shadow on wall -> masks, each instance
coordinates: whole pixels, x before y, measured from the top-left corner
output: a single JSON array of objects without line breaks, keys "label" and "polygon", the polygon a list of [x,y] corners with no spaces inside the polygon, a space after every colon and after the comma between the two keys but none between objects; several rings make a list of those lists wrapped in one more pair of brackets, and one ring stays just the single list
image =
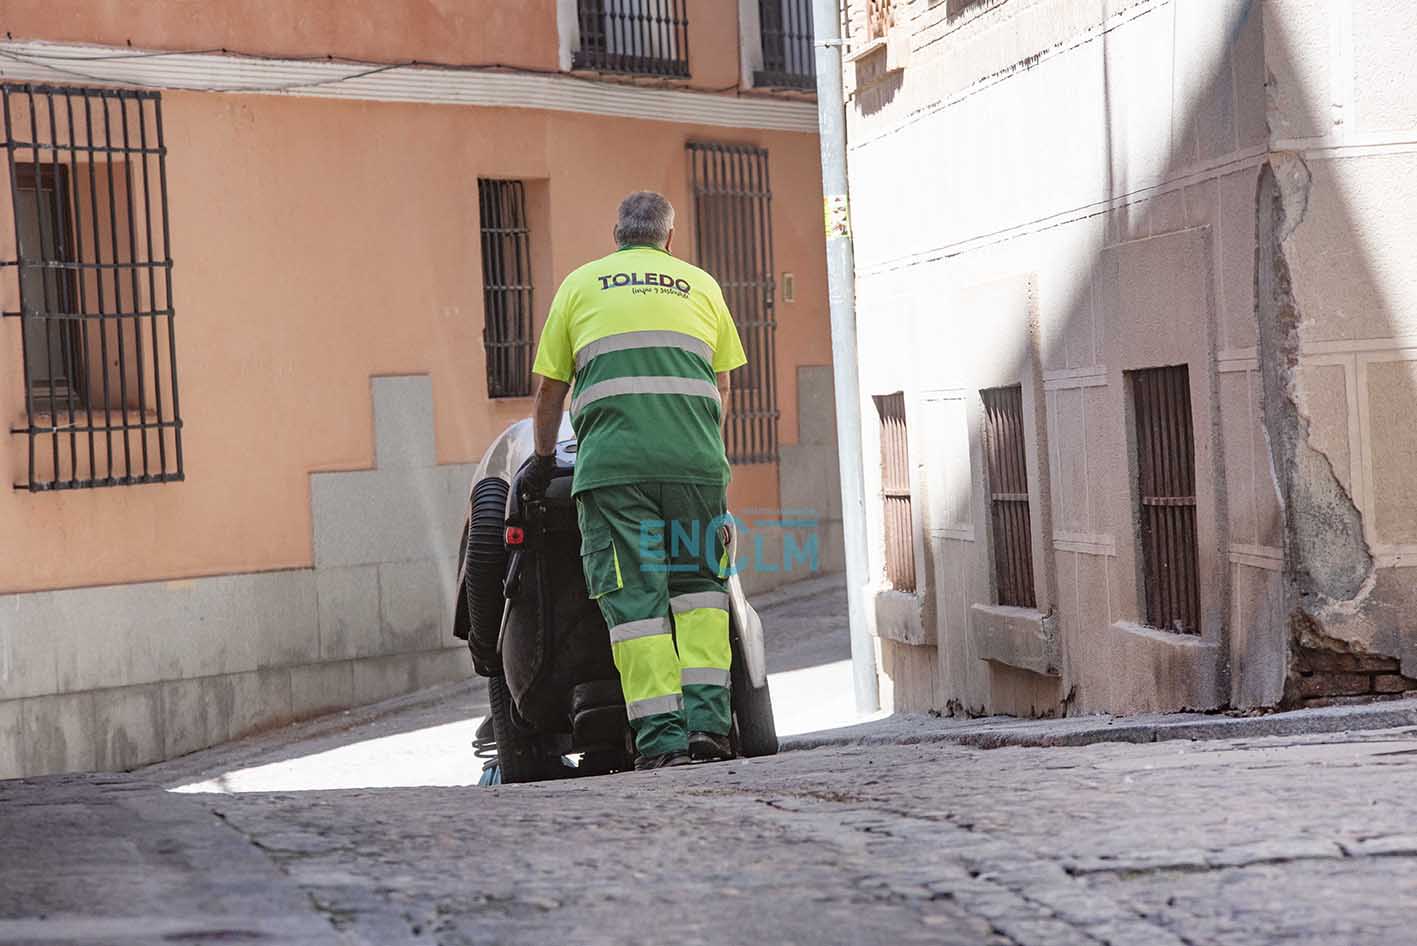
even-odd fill
[{"label": "shadow on wall", "polygon": [[[1157,123],[1131,83],[1140,56],[1128,33],[1155,11],[1109,27],[1096,42],[1107,200],[1069,227],[1067,247],[1044,236],[1002,237],[993,243],[1067,255],[1047,262],[1066,274],[1054,287],[1067,301],[1039,312],[1037,277],[1022,277],[961,292],[972,320],[1001,314],[1028,326],[1003,352],[957,346],[956,371],[921,369],[927,386],[960,384],[971,390],[1022,380],[1031,411],[1043,418],[1036,440],[1041,534],[1034,543],[1040,611],[1056,613],[1062,666],[1056,679],[982,658],[971,603],[993,601],[989,572],[944,540],[927,539],[924,574],[934,576],[940,652],[882,639],[882,670],[894,680],[898,708],[1051,714],[1258,706],[1402,688],[1398,671],[1417,676],[1417,638],[1403,635],[1402,615],[1417,605],[1417,583],[1400,562],[1417,544],[1417,496],[1402,482],[1417,448],[1408,418],[1417,402],[1411,353],[1390,340],[1412,333],[1388,296],[1409,278],[1376,269],[1375,248],[1417,244],[1417,225],[1392,210],[1391,184],[1414,155],[1344,159],[1330,105],[1307,77],[1282,8],[1234,0],[1223,28],[1215,28],[1213,11],[1177,6],[1174,44],[1197,54],[1174,65],[1176,109],[1169,122]],[[1201,614],[1194,636],[1147,629],[1141,589],[1131,371],[1186,364],[1195,438],[1196,518]],[[958,428],[970,441],[972,477],[931,498],[935,506],[968,509],[985,532],[980,408],[970,405]],[[1038,118],[1016,108],[1015,121]]]}]

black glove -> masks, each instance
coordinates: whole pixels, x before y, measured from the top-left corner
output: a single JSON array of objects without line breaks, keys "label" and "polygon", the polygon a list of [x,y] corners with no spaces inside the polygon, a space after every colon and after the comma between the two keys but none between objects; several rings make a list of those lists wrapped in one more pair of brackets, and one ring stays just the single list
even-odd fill
[{"label": "black glove", "polygon": [[531,463],[522,474],[521,483],[522,498],[526,501],[534,501],[543,498],[555,471],[556,464],[554,455],[545,455],[535,454]]}]

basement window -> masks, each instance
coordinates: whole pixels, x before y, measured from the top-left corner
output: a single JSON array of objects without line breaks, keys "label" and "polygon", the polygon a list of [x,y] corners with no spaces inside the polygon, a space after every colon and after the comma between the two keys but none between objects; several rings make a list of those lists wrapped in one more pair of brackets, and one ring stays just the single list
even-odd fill
[{"label": "basement window", "polygon": [[1147,625],[1160,629],[1189,634],[1200,634],[1200,607],[1193,426],[1187,365],[1177,365],[1129,372],[1135,430],[1143,593]]},{"label": "basement window", "polygon": [[483,334],[489,398],[525,397],[532,393],[531,371],[533,360],[533,281],[525,183],[521,181],[478,179],[479,193],[484,304],[484,325]]},{"label": "basement window", "polygon": [[874,396],[880,423],[880,444],[882,464],[882,487],[886,577],[892,587],[898,591],[914,592],[917,587],[914,554],[911,484],[904,393]]},{"label": "basement window", "polygon": [[1023,418],[1023,402],[1021,385],[981,390],[985,413],[985,437],[986,465],[990,495],[994,574],[998,604],[1026,608],[1036,608],[1032,552],[1032,533]]},{"label": "basement window", "polygon": [[19,319],[25,422],[12,431],[27,440],[26,478],[17,488],[44,491],[179,481],[183,479],[182,426],[178,400],[164,137],[160,93],[149,91],[95,89],[28,84],[0,84],[5,171],[8,175],[16,253],[13,259],[0,260],[0,299],[5,300],[3,317]]}]

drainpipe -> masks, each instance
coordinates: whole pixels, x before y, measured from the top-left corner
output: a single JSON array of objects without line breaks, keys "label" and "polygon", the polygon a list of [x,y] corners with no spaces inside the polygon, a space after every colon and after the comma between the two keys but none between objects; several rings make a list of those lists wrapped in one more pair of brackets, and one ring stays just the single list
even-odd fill
[{"label": "drainpipe", "polygon": [[847,589],[854,692],[858,712],[873,712],[880,708],[874,644],[867,616],[868,571],[857,340],[854,294],[854,257],[849,218],[845,113],[842,76],[841,0],[813,0],[818,110],[826,232],[829,298]]}]

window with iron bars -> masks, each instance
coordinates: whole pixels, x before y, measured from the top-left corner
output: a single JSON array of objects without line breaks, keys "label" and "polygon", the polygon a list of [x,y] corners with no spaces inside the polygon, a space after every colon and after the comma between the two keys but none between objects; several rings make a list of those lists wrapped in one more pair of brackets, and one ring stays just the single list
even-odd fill
[{"label": "window with iron bars", "polygon": [[892,587],[900,591],[914,592],[916,588],[908,440],[904,393],[873,396],[879,419],[886,577]]},{"label": "window with iron bars", "polygon": [[1032,550],[1032,534],[1023,417],[1022,388],[1018,385],[981,391],[985,412],[985,435],[986,469],[989,482],[994,568],[998,604],[1026,608],[1036,608]]},{"label": "window with iron bars", "polygon": [[3,316],[19,320],[25,411],[24,427],[12,430],[27,441],[26,476],[17,488],[42,491],[177,481],[184,478],[182,427],[178,397],[162,101],[158,92],[60,87],[35,84],[0,84],[4,147],[13,218],[15,257],[1,261]]},{"label": "window with iron bars", "polygon": [[1184,364],[1129,372],[1134,415],[1146,624],[1156,628],[1190,634],[1200,634],[1200,599],[1193,430],[1188,371]]},{"label": "window with iron bars", "polygon": [[895,21],[893,0],[868,0],[867,11],[867,32],[868,40],[872,41],[886,38]]},{"label": "window with iron bars", "polygon": [[778,460],[778,422],[780,414],[776,384],[775,333],[775,280],[768,150],[749,146],[694,142],[687,146],[691,162],[697,262],[719,282],[744,346],[748,363],[732,372],[724,440],[730,462],[742,464],[771,463]]},{"label": "window with iron bars", "polygon": [[682,78],[689,77],[689,61],[687,0],[578,0],[579,47],[573,55],[573,67],[608,72]]},{"label": "window with iron bars", "polygon": [[492,398],[518,397],[531,395],[531,370],[533,354],[533,287],[530,238],[526,205],[526,187],[523,181],[478,179],[479,193],[484,304],[484,325],[483,334],[487,371],[488,396]]},{"label": "window with iron bars", "polygon": [[763,68],[754,73],[754,85],[760,87],[775,87],[805,89],[815,89],[815,55],[813,41],[812,0],[759,0]]}]

